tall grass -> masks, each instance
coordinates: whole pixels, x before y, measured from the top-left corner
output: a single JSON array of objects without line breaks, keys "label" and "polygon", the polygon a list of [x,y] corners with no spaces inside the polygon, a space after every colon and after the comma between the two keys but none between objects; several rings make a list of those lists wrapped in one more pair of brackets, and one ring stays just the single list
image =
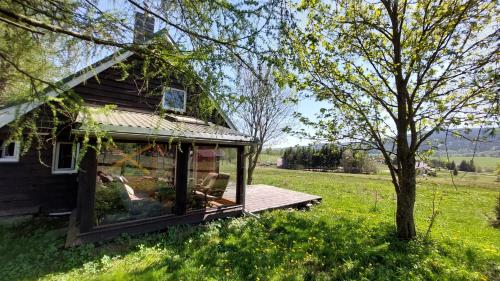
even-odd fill
[{"label": "tall grass", "polygon": [[323,196],[323,202],[309,211],[276,211],[263,214],[260,218],[246,217],[216,221],[205,225],[173,227],[164,232],[134,237],[124,236],[114,241],[96,245],[86,245],[71,249],[61,249],[64,238],[63,232],[51,229],[47,223],[27,224],[12,228],[0,228],[0,279],[11,280],[270,280],[498,280],[500,276],[500,231],[489,224],[489,217],[493,217],[497,191],[488,188],[468,187],[422,182],[417,187],[416,219],[419,234],[425,233],[431,216],[433,199],[438,213],[429,237],[420,236],[416,241],[402,242],[394,239],[394,191],[387,177],[374,178],[369,176],[306,172],[262,168],[257,170],[255,181]]}]

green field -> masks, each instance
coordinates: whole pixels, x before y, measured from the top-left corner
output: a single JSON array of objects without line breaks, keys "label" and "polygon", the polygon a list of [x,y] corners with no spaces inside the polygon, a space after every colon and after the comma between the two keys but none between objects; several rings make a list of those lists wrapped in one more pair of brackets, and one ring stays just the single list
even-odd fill
[{"label": "green field", "polygon": [[[204,225],[174,227],[162,233],[132,237],[124,236],[114,241],[99,245],[87,245],[67,250],[60,248],[64,242],[64,231],[51,230],[40,223],[30,223],[13,228],[0,228],[0,280],[263,280],[500,280],[500,229],[490,226],[490,219],[494,217],[494,208],[500,187],[497,182],[482,178],[475,179],[483,183],[471,186],[464,182],[453,187],[444,178],[420,179],[417,189],[416,219],[419,237],[416,241],[408,242],[397,241],[394,237],[394,192],[387,175],[358,175],[282,170],[271,168],[257,168],[255,183],[264,183],[323,196],[323,202],[308,211],[276,211],[261,215],[260,218],[248,217],[221,220]],[[433,209],[433,200],[437,215],[429,236],[425,236]]]},{"label": "green field", "polygon": [[[471,156],[467,157],[463,156],[449,156],[449,161],[454,161],[458,166],[462,160],[468,161],[473,160],[475,165],[483,169],[491,170],[492,171],[496,170],[498,164],[499,166],[500,164],[500,158],[498,157],[476,157],[472,158]],[[448,161],[447,157],[440,157],[436,159],[439,159],[444,161]]]},{"label": "green field", "polygon": [[259,163],[270,163],[276,165],[276,160],[282,156],[278,154],[261,154],[259,157]]},{"label": "green field", "polygon": [[[500,182],[498,182],[498,176],[490,172],[478,173],[469,172],[465,172],[459,171],[458,175],[454,176],[450,171],[443,169],[439,169],[436,171],[437,177],[418,177],[417,180],[422,183],[427,182],[435,184],[444,185],[454,185],[458,187],[477,187],[490,189],[495,190],[500,190]],[[373,175],[367,175],[366,178],[379,179],[387,179],[390,175],[388,168],[382,164],[377,164],[377,173]]]},{"label": "green field", "polygon": [[[454,161],[458,166],[462,160],[469,161],[473,159],[476,166],[477,166],[490,172],[495,171],[498,165],[500,165],[500,157],[477,157],[471,158],[473,157],[459,156],[450,156],[449,161]],[[271,163],[275,164],[277,159],[281,156],[278,154],[264,154],[266,153],[260,155],[259,162],[262,163]],[[448,161],[447,157],[435,157],[443,161]]]}]

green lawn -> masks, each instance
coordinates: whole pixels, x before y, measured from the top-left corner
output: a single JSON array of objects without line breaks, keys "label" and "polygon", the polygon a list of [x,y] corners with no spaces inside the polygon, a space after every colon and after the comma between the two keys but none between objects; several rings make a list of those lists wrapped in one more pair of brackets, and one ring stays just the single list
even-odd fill
[{"label": "green lawn", "polygon": [[[261,215],[260,218],[247,217],[221,220],[204,225],[176,227],[162,233],[132,237],[124,236],[114,241],[95,246],[87,245],[67,250],[61,249],[64,239],[63,232],[42,227],[42,222],[11,228],[0,228],[0,279],[13,280],[271,280],[500,280],[500,229],[493,228],[490,224],[499,188],[498,183],[493,182],[487,187],[454,186],[429,180],[419,180],[416,210],[417,227],[420,235],[417,241],[403,242],[394,239],[394,192],[386,175],[357,175],[305,172],[264,168],[256,170],[255,181],[323,196],[323,202],[309,211],[277,211]],[[425,236],[432,210],[433,197],[438,214],[429,237]]]}]

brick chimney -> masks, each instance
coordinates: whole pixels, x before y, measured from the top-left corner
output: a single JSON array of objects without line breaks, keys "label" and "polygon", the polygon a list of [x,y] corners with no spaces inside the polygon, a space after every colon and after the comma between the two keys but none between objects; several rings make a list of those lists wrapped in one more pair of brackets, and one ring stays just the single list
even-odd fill
[{"label": "brick chimney", "polygon": [[143,43],[150,39],[154,33],[154,23],[155,21],[153,16],[139,12],[135,12],[134,34],[134,43]]}]

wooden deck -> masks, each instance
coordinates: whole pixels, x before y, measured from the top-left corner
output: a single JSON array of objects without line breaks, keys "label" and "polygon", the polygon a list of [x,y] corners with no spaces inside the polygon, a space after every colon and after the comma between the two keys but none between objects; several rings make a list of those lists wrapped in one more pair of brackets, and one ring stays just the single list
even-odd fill
[{"label": "wooden deck", "polygon": [[[259,184],[257,185],[249,185],[246,190],[245,205],[245,211],[256,213],[262,212],[268,210],[303,207],[310,203],[315,203],[321,201],[321,197],[300,192],[290,190],[268,185]],[[234,198],[234,195],[230,194],[233,189],[229,188],[223,197]]]}]

